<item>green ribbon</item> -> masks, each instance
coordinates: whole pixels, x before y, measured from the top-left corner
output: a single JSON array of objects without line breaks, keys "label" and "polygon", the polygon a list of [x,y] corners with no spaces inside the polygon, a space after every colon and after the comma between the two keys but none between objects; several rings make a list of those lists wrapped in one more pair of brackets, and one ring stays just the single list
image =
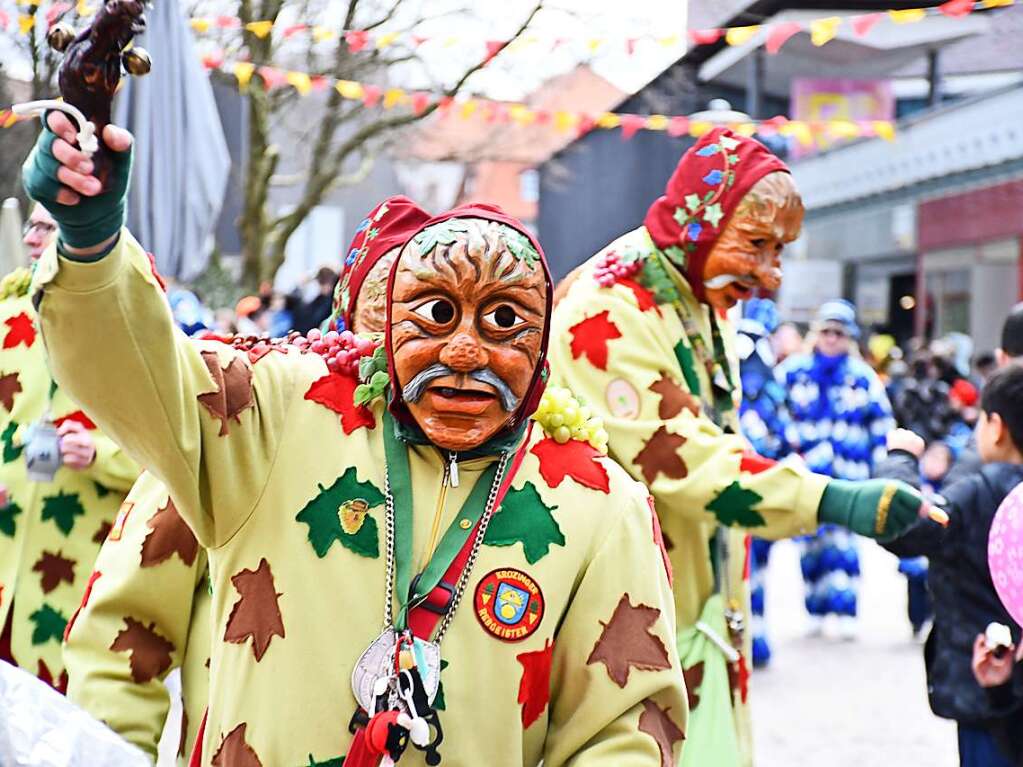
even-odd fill
[{"label": "green ribbon", "polygon": [[[419,574],[413,591],[413,500],[408,446],[400,441],[395,431],[392,414],[385,410],[383,434],[389,484],[395,518],[394,529],[395,594],[400,606],[394,621],[394,628],[399,631],[406,630],[409,611],[425,599],[440,582],[448,569],[475,530],[486,509],[487,502],[500,461],[495,461],[481,473],[459,512],[449,525],[424,570]],[[459,522],[467,518],[472,524],[464,527]]]}]

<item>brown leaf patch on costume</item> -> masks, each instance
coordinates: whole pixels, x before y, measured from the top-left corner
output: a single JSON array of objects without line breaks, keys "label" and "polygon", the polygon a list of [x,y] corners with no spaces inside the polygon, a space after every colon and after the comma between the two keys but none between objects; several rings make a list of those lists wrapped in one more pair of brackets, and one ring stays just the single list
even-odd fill
[{"label": "brown leaf patch on costume", "polygon": [[100,524],[91,540],[95,543],[102,544],[106,539],[112,529],[112,522],[105,520],[100,523]]},{"label": "brown leaf patch on costume", "polygon": [[243,722],[233,729],[222,741],[211,762],[212,767],[263,767],[259,757],[245,739],[247,724]]},{"label": "brown leaf patch on costume", "polygon": [[667,420],[675,417],[680,414],[683,410],[687,409],[695,416],[699,416],[699,403],[690,393],[683,389],[666,373],[662,373],[660,379],[650,385],[649,390],[660,396],[661,400],[658,411],[658,417],[662,420]]},{"label": "brown leaf patch on costume", "polygon": [[660,610],[643,604],[633,606],[627,592],[621,598],[609,622],[605,624],[601,622],[603,630],[587,660],[587,665],[599,662],[604,663],[609,676],[619,687],[624,688],[627,683],[631,667],[649,672],[671,668],[667,650],[663,642],[648,630],[660,619]]},{"label": "brown leaf patch on costume", "polygon": [[15,395],[23,391],[17,372],[0,376],[0,402],[9,411],[13,411],[14,399]]},{"label": "brown leaf patch on costume", "polygon": [[198,541],[178,513],[172,499],[168,498],[166,505],[157,511],[147,522],[147,526],[150,530],[143,542],[141,550],[141,567],[152,567],[165,561],[175,554],[189,567],[194,563],[198,548]]},{"label": "brown leaf patch on costume", "polygon": [[41,574],[41,587],[44,594],[52,592],[62,581],[72,585],[74,581],[74,567],[76,562],[62,556],[61,552],[53,553],[44,550],[41,556],[34,564],[32,570]]},{"label": "brown leaf patch on costume", "polygon": [[240,414],[246,409],[254,406],[252,383],[252,370],[239,358],[233,358],[226,368],[222,368],[217,352],[212,351],[204,351],[200,354],[217,387],[215,391],[198,395],[198,401],[215,417],[221,420],[220,437],[229,434],[229,422],[231,418],[240,423]]},{"label": "brown leaf patch on costume", "polygon": [[701,661],[692,666],[683,669],[683,675],[686,687],[689,708],[690,712],[695,711],[701,700],[698,690],[702,684],[705,667],[705,663]]},{"label": "brown leaf patch on costume", "polygon": [[666,426],[661,425],[645,444],[643,448],[633,459],[633,463],[641,468],[642,473],[647,484],[652,483],[660,473],[670,479],[684,479],[688,474],[688,468],[677,451],[686,441],[685,437],[668,432]]},{"label": "brown leaf patch on costume", "polygon": [[244,569],[230,579],[241,596],[232,608],[224,636],[224,641],[241,644],[251,637],[253,654],[257,662],[262,659],[274,635],[284,638],[285,632],[278,602],[279,593],[275,592],[273,576],[267,560],[262,558],[256,570]]},{"label": "brown leaf patch on costume", "polygon": [[155,631],[155,622],[151,622],[148,627],[131,617],[124,617],[125,628],[120,631],[110,647],[114,652],[130,652],[130,663],[132,679],[140,684],[150,681],[169,669],[172,661],[171,654],[175,649],[174,644]]},{"label": "brown leaf patch on costume", "polygon": [[668,714],[669,709],[662,709],[653,701],[646,698],[643,702],[644,710],[639,719],[639,730],[651,736],[657,744],[660,752],[662,767],[673,767],[675,763],[673,756],[673,749],[676,742],[684,740],[685,734],[674,722]]}]

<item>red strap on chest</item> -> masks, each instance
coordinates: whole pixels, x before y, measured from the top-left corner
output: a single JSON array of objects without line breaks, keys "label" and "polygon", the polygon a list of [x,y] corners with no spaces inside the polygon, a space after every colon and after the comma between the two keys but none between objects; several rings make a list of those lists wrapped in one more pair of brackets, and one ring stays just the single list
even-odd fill
[{"label": "red strap on chest", "polygon": [[[409,611],[408,624],[414,635],[419,638],[428,640],[443,616],[447,613],[454,595],[456,585],[466,566],[475,536],[471,534],[445,573],[440,582],[430,593],[424,601]],[[525,440],[513,459],[498,491],[494,508],[498,509],[509,488],[525,456],[532,427],[532,423]]]}]

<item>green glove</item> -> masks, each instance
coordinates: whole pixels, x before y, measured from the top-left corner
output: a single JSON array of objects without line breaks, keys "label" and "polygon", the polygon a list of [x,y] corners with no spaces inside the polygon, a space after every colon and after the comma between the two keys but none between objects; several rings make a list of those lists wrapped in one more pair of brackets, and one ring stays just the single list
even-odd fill
[{"label": "green glove", "polygon": [[896,538],[919,519],[919,511],[923,504],[923,498],[917,492],[904,483],[893,480],[874,479],[860,482],[831,480],[826,487],[818,511],[819,522],[839,525],[862,535],[884,541]]},{"label": "green glove", "polygon": [[56,202],[57,195],[62,186],[56,175],[61,163],[53,156],[52,147],[56,136],[45,123],[34,148],[22,168],[23,185],[29,197],[43,205],[59,225],[61,241],[72,248],[87,248],[98,244],[117,234],[125,223],[125,204],[131,169],[133,148],[122,153],[105,150],[110,162],[110,170],[102,193],[92,197],[82,196],[76,205],[66,205]]}]

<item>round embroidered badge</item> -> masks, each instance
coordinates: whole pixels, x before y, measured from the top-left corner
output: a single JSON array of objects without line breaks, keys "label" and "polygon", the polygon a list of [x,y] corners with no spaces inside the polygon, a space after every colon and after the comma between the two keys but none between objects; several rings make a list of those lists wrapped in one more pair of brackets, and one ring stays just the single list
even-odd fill
[{"label": "round embroidered badge", "polygon": [[605,394],[607,405],[612,415],[619,418],[630,419],[636,419],[640,411],[640,401],[639,394],[634,386],[623,378],[618,378],[611,381],[607,386]]},{"label": "round embroidered badge", "polygon": [[477,619],[486,631],[504,641],[513,642],[523,640],[536,631],[542,620],[545,608],[544,598],[539,587],[531,577],[522,571],[511,569],[497,569],[484,576],[477,585],[474,598],[474,608]]}]

